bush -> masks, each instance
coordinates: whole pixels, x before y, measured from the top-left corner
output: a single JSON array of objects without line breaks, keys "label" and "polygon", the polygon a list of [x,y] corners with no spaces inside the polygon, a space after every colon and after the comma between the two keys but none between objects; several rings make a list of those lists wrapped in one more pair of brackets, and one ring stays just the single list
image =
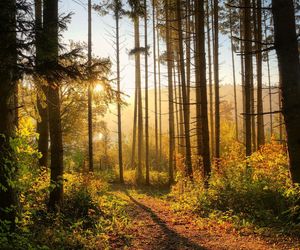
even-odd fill
[{"label": "bush", "polygon": [[300,190],[299,186],[293,186],[290,180],[287,161],[287,157],[282,146],[273,142],[265,146],[259,151],[253,154],[247,161],[241,162],[241,157],[236,156],[236,151],[231,154],[227,154],[222,161],[222,167],[218,169],[214,167],[210,180],[208,189],[204,189],[202,181],[198,179],[195,184],[186,184],[183,189],[181,181],[174,187],[172,193],[176,201],[173,209],[191,211],[206,217],[216,216],[227,220],[231,220],[240,225],[254,225],[260,227],[278,227],[282,229],[295,229],[299,226],[300,220]]}]

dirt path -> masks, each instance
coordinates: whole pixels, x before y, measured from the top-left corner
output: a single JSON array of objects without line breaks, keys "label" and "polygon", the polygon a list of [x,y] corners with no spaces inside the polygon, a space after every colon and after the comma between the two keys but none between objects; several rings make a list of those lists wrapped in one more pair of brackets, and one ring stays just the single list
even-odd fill
[{"label": "dirt path", "polygon": [[131,233],[133,236],[132,244],[128,249],[162,250],[165,249],[209,249],[213,250],[228,249],[236,250],[239,249],[256,249],[260,250],[271,249],[300,249],[300,243],[287,238],[262,238],[252,235],[242,236],[232,230],[228,230],[228,228],[217,225],[205,227],[197,225],[191,216],[174,213],[167,202],[161,199],[146,195],[135,195],[125,191],[126,196],[129,203],[128,212],[133,220],[133,227]]}]

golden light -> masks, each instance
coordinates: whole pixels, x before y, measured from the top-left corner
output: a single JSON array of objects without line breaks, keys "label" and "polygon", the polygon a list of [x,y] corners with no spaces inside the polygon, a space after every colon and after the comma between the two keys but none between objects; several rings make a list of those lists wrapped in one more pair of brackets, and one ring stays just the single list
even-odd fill
[{"label": "golden light", "polygon": [[94,91],[100,93],[98,92],[102,92],[104,88],[102,84],[96,84],[94,88]]}]

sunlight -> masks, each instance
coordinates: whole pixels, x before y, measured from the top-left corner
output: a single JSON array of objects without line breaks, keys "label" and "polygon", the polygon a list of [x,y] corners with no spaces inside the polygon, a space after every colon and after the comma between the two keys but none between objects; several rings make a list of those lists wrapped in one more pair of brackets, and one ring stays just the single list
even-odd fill
[{"label": "sunlight", "polygon": [[95,92],[99,93],[103,91],[104,89],[103,85],[100,83],[98,84],[96,84],[94,90]]}]

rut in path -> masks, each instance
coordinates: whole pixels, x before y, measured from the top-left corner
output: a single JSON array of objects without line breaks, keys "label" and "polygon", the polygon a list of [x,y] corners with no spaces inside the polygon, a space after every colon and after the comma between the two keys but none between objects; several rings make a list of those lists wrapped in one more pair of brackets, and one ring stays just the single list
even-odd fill
[{"label": "rut in path", "polygon": [[170,249],[178,250],[191,249],[200,250],[204,249],[219,250],[230,250],[247,249],[252,250],[300,249],[299,242],[294,242],[290,239],[281,237],[277,238],[267,237],[263,238],[256,235],[241,235],[237,232],[234,232],[223,228],[219,225],[214,225],[207,228],[199,227],[191,215],[182,215],[173,212],[168,202],[156,197],[145,194],[141,195],[130,194],[126,189],[121,191],[125,193],[129,202],[128,213],[133,221],[133,226],[130,233],[133,235],[131,245],[128,249],[159,250]]}]

